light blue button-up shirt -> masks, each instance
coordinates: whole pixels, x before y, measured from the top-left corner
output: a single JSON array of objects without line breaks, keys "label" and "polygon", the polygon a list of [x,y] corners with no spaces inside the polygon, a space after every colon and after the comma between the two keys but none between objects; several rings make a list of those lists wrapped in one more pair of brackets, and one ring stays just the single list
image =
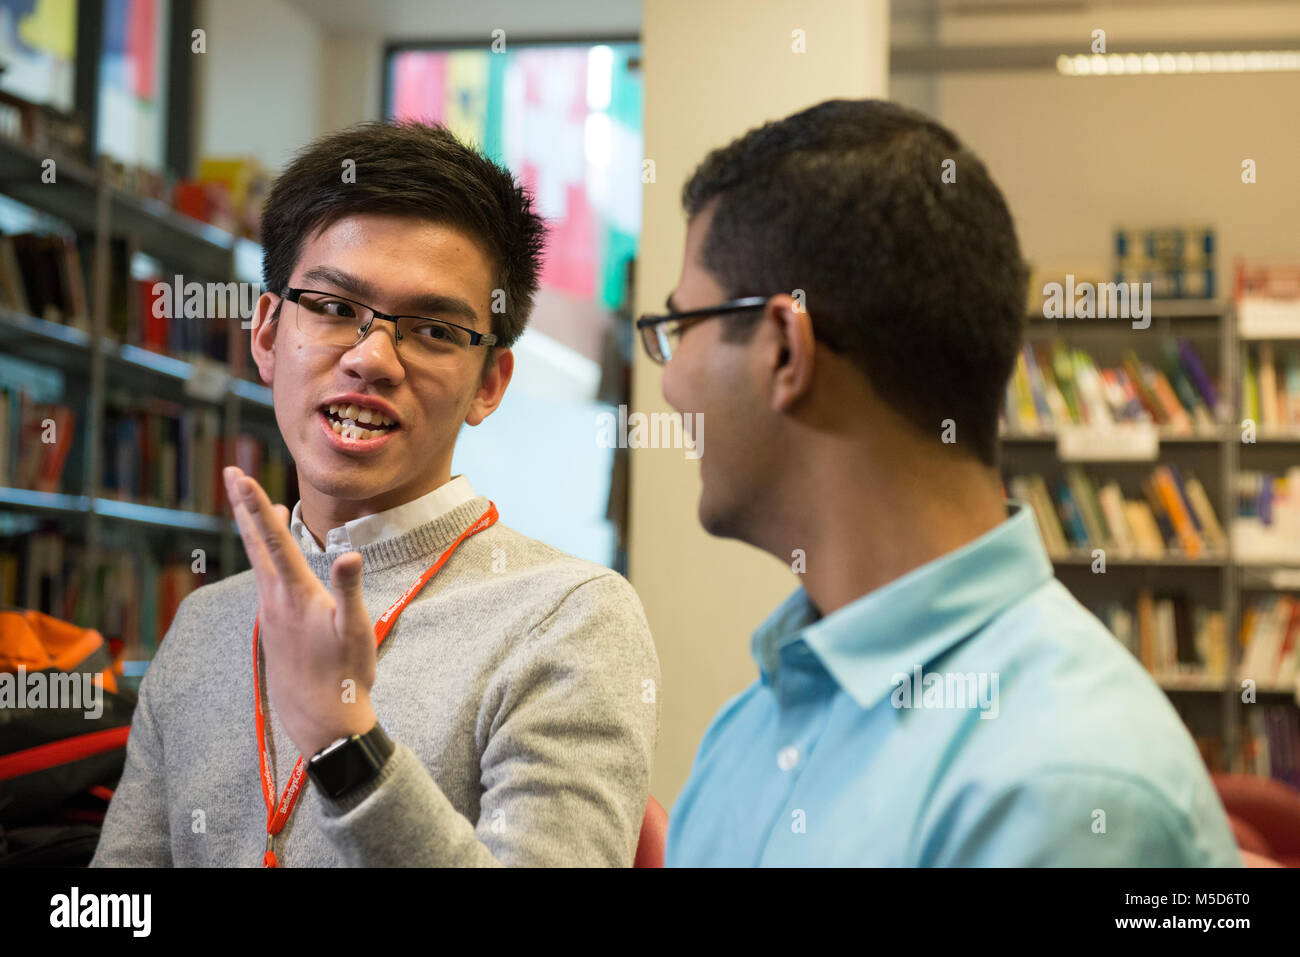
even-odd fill
[{"label": "light blue button-up shirt", "polygon": [[691,775],[671,813],[666,852],[667,866],[1071,866],[1242,866],[1233,834],[1194,743],[1169,701],[1137,660],[1055,579],[1031,510],[1013,502],[1011,516],[981,537],[820,618],[801,587],[752,636],[760,679],[722,707],[701,742]]}]

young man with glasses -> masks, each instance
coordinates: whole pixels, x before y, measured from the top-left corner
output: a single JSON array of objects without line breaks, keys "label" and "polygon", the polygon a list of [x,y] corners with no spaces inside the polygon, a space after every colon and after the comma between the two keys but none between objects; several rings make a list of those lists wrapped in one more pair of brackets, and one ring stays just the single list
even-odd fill
[{"label": "young man with glasses", "polygon": [[301,498],[290,513],[235,467],[225,469],[225,486],[252,569],[188,596],[142,682],[123,775],[107,815],[94,865],[281,866],[630,865],[638,843],[658,725],[658,662],[638,599],[622,576],[520,535],[497,521],[496,507],[450,471],[459,427],[479,425],[500,404],[514,369],[510,348],[523,331],[537,289],[544,225],[508,172],[434,125],[374,123],[329,135],[301,152],[274,185],[263,216],[265,292],[258,303],[250,344],[260,375],[273,389],[275,417],[298,471]]},{"label": "young man with glasses", "polygon": [[706,415],[711,438],[701,464],[700,520],[707,532],[752,543],[802,572],[802,585],[752,636],[760,678],[719,712],[699,747],[693,771],[670,815],[667,865],[1236,865],[1241,863],[1229,825],[1194,743],[1167,699],[1132,655],[1057,582],[1029,507],[1004,500],[997,470],[998,411],[1021,339],[1027,279],[1010,213],[984,166],[948,130],[912,111],[882,101],[830,101],[755,130],[707,157],[683,190],[688,226],[682,273],[666,314],[638,320],[648,352],[664,365],[662,391],[674,409]]}]

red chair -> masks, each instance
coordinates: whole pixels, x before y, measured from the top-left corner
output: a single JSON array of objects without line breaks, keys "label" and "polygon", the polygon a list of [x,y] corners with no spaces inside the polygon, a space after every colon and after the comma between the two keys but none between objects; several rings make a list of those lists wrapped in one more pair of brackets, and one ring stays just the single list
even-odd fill
[{"label": "red chair", "polygon": [[663,868],[668,818],[667,812],[654,797],[650,795],[646,807],[633,866],[637,868]]},{"label": "red chair", "polygon": [[1284,865],[1268,857],[1243,850],[1241,853],[1244,862],[1247,867],[1254,868],[1283,868]]},{"label": "red chair", "polygon": [[1239,848],[1244,853],[1248,852],[1257,855],[1268,856],[1273,852],[1269,843],[1254,826],[1230,813],[1228,819]]},{"label": "red chair", "polygon": [[1300,867],[1300,794],[1278,780],[1245,774],[1214,774],[1212,779],[1232,825],[1244,858],[1249,866],[1270,866],[1259,862],[1261,858],[1271,859],[1283,867]]}]

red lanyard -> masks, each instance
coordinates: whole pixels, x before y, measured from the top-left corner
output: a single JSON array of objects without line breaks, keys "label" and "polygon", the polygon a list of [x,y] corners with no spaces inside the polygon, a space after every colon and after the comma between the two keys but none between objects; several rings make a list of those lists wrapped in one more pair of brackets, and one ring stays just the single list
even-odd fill
[{"label": "red lanyard", "polygon": [[[253,633],[253,672],[256,734],[258,738],[262,791],[268,812],[267,833],[267,847],[263,861],[264,867],[279,867],[273,847],[274,838],[283,828],[296,804],[305,770],[305,762],[300,754],[278,805],[275,804],[272,768],[265,743],[264,722],[258,677],[258,622],[256,618]],[[423,587],[441,568],[463,541],[495,523],[499,516],[495,504],[490,502],[487,511],[459,536],[404,594],[377,620],[375,626],[376,646],[380,645],[394,626],[398,617],[406,606]]]}]

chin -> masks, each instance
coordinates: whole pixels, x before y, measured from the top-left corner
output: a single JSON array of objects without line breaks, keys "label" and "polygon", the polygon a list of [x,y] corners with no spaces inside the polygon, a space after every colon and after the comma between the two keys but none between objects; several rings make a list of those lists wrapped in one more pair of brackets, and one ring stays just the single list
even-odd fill
[{"label": "chin", "polygon": [[710,536],[745,540],[741,532],[742,524],[736,508],[721,506],[716,502],[711,501],[707,493],[702,493],[698,508],[698,518],[701,526]]},{"label": "chin", "polygon": [[335,499],[344,500],[359,500],[368,499],[385,491],[391,483],[384,480],[371,469],[355,467],[343,468],[327,468],[318,463],[312,463],[300,472],[300,479],[305,479],[315,491]]}]

